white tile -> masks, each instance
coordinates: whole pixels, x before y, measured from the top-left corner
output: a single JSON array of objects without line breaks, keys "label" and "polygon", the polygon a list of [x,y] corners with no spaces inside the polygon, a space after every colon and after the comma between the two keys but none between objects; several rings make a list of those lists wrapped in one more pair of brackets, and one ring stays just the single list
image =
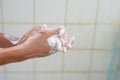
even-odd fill
[{"label": "white tile", "polygon": [[0,80],[5,80],[5,74],[4,73],[0,73]]},{"label": "white tile", "polygon": [[67,13],[67,22],[70,23],[94,23],[95,22],[96,8],[97,4],[97,0],[68,0],[68,6],[67,10],[68,8]]},{"label": "white tile", "polygon": [[111,49],[113,41],[114,36],[113,33],[113,26],[111,25],[98,25],[96,32],[95,43],[95,48],[100,48],[105,49],[103,48],[110,49]]},{"label": "white tile", "polygon": [[37,59],[36,60],[36,69],[35,67],[36,71],[61,71],[61,60],[62,62],[61,58],[62,54],[61,53],[57,53],[55,54],[50,56]]},{"label": "white tile", "polygon": [[113,31],[115,36],[119,33],[120,29],[120,25],[118,24],[114,24],[113,27],[114,25]]},{"label": "white tile", "polygon": [[64,55],[64,70],[67,71],[88,71],[90,63],[90,51],[70,51],[65,54]]},{"label": "white tile", "polygon": [[100,5],[99,8],[98,22],[103,23],[109,23],[118,22],[119,24],[120,18],[120,14],[119,16],[120,12],[120,4],[119,6],[120,0],[99,0]]},{"label": "white tile", "polygon": [[26,61],[14,63],[11,63],[7,65],[6,66],[6,70],[9,71],[14,71],[12,72],[16,71],[14,72],[18,71],[22,72],[33,71],[33,65],[32,60],[28,60]]},{"label": "white tile", "polygon": [[29,73],[7,73],[7,77],[6,80],[33,80],[33,75]]},{"label": "white tile", "polygon": [[90,77],[90,80],[106,80],[106,74],[104,73],[92,73]]},{"label": "white tile", "polygon": [[67,25],[66,29],[68,33],[68,36],[75,36],[75,40],[73,46],[75,48],[91,48],[92,44],[93,33],[94,31],[94,26],[86,25],[78,25],[74,26],[76,25],[72,26],[73,25]]},{"label": "white tile", "polygon": [[[0,22],[1,24],[1,19],[2,17],[1,12],[2,14],[1,9],[1,5],[0,8]],[[1,3],[0,2],[0,4],[1,4]]]},{"label": "white tile", "polygon": [[36,80],[61,80],[61,75],[58,73],[45,73],[47,74],[41,73],[43,74],[36,74]]},{"label": "white tile", "polygon": [[0,32],[2,32],[2,27],[0,23]]},{"label": "white tile", "polygon": [[31,29],[32,29],[33,25],[25,24],[5,24],[3,28],[4,29],[4,33],[7,34],[20,37],[21,36],[26,32]]},{"label": "white tile", "polygon": [[64,21],[65,7],[65,0],[36,0],[36,22],[40,22],[45,23],[43,22],[48,23],[63,23]]},{"label": "white tile", "polygon": [[3,10],[4,18],[4,22],[33,22],[33,0],[3,0]]},{"label": "white tile", "polygon": [[109,64],[111,60],[110,61],[111,57],[111,52],[109,51],[94,51],[93,57],[92,61],[93,59],[92,64],[92,70],[95,71],[107,71],[109,67]]},{"label": "white tile", "polygon": [[4,66],[0,66],[0,74],[2,71],[3,73],[5,69]]},{"label": "white tile", "polygon": [[2,32],[2,29],[0,25],[0,32]]},{"label": "white tile", "polygon": [[78,73],[70,73],[72,74],[67,73],[69,74],[65,73],[63,79],[64,80],[88,80],[88,74]]}]

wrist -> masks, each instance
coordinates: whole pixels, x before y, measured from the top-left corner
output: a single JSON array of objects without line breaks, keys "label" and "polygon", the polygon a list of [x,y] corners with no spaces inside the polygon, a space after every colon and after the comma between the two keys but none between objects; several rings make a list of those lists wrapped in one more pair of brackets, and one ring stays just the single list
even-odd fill
[{"label": "wrist", "polygon": [[20,55],[22,59],[23,57],[23,60],[28,59],[26,56],[30,54],[31,54],[32,51],[29,49],[29,47],[23,44],[20,44],[16,46],[19,52],[20,52],[19,57]]},{"label": "wrist", "polygon": [[27,51],[24,50],[26,50],[25,47],[21,46],[23,45],[19,45],[17,46],[16,46],[4,49],[0,51],[0,65],[2,65],[10,63],[23,61],[27,59],[25,56],[25,55]]},{"label": "wrist", "polygon": [[34,55],[35,52],[33,48],[29,48],[31,47],[29,46],[25,43],[17,45],[18,48],[21,52],[22,50],[22,52],[21,56],[25,59],[29,59],[33,57],[35,54]]}]

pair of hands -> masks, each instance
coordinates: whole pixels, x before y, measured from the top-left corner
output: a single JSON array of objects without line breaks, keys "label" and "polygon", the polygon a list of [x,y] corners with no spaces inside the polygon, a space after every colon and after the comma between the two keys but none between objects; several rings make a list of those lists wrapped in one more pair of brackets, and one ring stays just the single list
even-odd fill
[{"label": "pair of hands", "polygon": [[[46,25],[42,25],[40,26],[36,26],[34,27],[23,35],[19,40],[16,45],[19,46],[19,45],[25,48],[26,53],[27,53],[26,57],[30,58],[37,57],[41,57],[51,55],[50,53],[49,55],[49,50],[50,52],[51,48],[48,43],[47,40],[48,38],[59,33],[61,29],[65,28],[61,26],[60,26],[50,30],[46,30]],[[64,44],[62,43],[64,47],[68,50],[70,47],[71,49],[71,44],[73,43],[74,39],[74,37],[72,37],[66,40],[68,41]],[[11,41],[15,41],[19,39],[11,36],[6,36],[7,39]],[[34,34],[34,32],[37,32],[37,34]],[[67,36],[64,37],[67,38]]]}]

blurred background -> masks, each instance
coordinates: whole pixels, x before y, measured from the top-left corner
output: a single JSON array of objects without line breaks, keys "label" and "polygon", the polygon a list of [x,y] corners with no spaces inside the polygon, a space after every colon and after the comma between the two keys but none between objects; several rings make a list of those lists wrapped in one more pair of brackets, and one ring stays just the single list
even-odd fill
[{"label": "blurred background", "polygon": [[[6,34],[10,34],[11,35],[20,37],[21,36],[27,31],[36,25],[46,24],[50,27],[56,27],[54,26],[64,25],[70,36],[74,35],[76,38],[75,42],[72,49],[67,52],[66,54],[58,53],[54,55],[42,58],[33,59],[17,63],[7,64],[9,65],[0,66],[0,80],[120,80],[117,75],[120,74],[120,62],[119,53],[118,55],[120,48],[119,31],[120,25],[120,0],[0,0],[0,31]],[[114,79],[110,78],[114,75],[116,75]]]}]

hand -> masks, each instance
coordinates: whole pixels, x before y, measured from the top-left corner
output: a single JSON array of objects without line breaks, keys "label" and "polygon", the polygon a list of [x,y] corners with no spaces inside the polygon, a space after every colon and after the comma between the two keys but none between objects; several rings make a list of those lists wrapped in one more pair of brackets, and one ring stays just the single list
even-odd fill
[{"label": "hand", "polygon": [[[18,44],[19,44],[23,43],[26,48],[30,50],[28,51],[32,52],[29,54],[28,52],[27,57],[33,58],[31,57],[41,57],[50,55],[49,52],[51,49],[51,48],[48,44],[47,40],[50,36],[58,34],[59,32],[63,27],[58,27],[51,30],[47,30],[46,27],[46,25],[42,25],[42,26],[35,27],[26,33],[25,34],[21,39]],[[68,41],[64,43],[66,44],[61,43],[64,48],[66,48],[66,50],[70,48],[71,48],[71,44],[73,43],[74,39],[74,37],[72,37],[66,40]],[[34,36],[34,32],[36,32],[39,34],[35,34]]]},{"label": "hand", "polygon": [[12,42],[13,41],[17,41],[18,39],[19,38],[9,35],[5,35],[7,34],[0,33],[0,47],[2,48],[6,48],[10,47],[15,46]]},{"label": "hand", "polygon": [[16,45],[18,45],[26,41],[29,37],[33,35],[34,32],[41,33],[41,32],[45,32],[46,30],[46,24],[40,26],[36,26],[34,27],[28,31],[21,37]]},{"label": "hand", "polygon": [[[74,38],[75,37],[72,37],[68,39],[67,40],[66,36],[62,36],[65,38],[62,38],[59,36],[64,29],[61,29],[64,27],[59,27],[49,30],[48,31],[45,27],[45,24],[43,27],[43,25],[39,27],[35,27],[29,31],[25,33],[23,37],[19,39],[18,44],[16,44],[16,46],[4,49],[0,51],[0,62],[1,60],[0,65],[6,64],[14,62],[18,62],[23,61],[27,59],[37,57],[41,57],[51,55],[50,51],[54,48],[60,50],[63,50],[63,52],[71,47],[72,42],[73,44]],[[6,43],[7,41],[7,45],[8,47],[11,46],[12,44],[9,44],[9,46],[8,45],[8,43],[10,43],[10,41],[14,41],[15,40],[16,42],[17,38],[12,38],[11,36],[7,36],[6,39],[2,33],[0,36],[1,37],[0,41]],[[55,40],[59,42],[60,44],[61,45],[56,48],[55,48],[54,44],[52,48],[50,44],[49,45],[49,41],[52,35],[56,35],[55,39],[54,38],[53,42],[54,43],[54,39]],[[58,48],[61,46],[63,48]],[[1,44],[2,46],[5,44]]]},{"label": "hand", "polygon": [[[51,30],[47,30],[44,32],[37,34],[31,36],[32,32],[35,30],[39,31],[39,29],[40,31],[43,26],[39,26],[41,27],[36,27],[31,30],[30,32],[28,31],[29,32],[27,33],[24,35],[28,35],[27,36],[22,38],[23,39],[24,38],[24,41],[26,41],[22,43],[24,47],[25,47],[27,52],[28,52],[26,55],[27,58],[40,57],[46,56],[50,55],[49,52],[51,49],[52,48],[48,45],[47,38],[48,38],[53,35],[57,34],[61,29],[61,27],[58,27]],[[30,35],[28,34],[29,33],[31,34]],[[29,38],[27,37],[29,36]]]}]

